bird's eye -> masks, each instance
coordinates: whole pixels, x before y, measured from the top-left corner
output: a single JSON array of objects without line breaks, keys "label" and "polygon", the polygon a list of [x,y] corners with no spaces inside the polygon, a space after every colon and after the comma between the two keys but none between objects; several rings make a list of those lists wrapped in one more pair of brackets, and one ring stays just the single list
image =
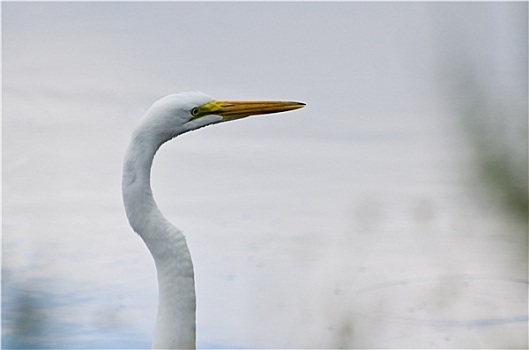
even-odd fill
[{"label": "bird's eye", "polygon": [[199,114],[199,109],[197,108],[193,108],[191,111],[192,116],[197,117]]}]

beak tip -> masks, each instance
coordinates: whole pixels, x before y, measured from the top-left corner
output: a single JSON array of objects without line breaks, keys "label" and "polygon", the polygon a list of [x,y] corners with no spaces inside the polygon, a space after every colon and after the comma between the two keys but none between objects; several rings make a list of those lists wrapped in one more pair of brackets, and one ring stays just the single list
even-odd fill
[{"label": "beak tip", "polygon": [[294,109],[302,108],[306,106],[306,103],[302,102],[293,101],[291,102],[293,105]]}]

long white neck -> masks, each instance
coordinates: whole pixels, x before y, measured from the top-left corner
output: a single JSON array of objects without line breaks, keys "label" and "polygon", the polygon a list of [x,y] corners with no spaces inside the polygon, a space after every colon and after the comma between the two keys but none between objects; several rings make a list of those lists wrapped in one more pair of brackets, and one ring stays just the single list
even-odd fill
[{"label": "long white neck", "polygon": [[125,208],[130,225],[142,238],[153,256],[157,269],[159,292],[159,301],[156,325],[153,341],[153,348],[166,349],[188,349],[195,348],[195,314],[196,306],[194,276],[192,261],[183,233],[163,217],[154,200],[150,184],[150,173],[154,155],[163,142],[168,140],[159,140],[152,134],[142,129],[140,125],[133,135],[124,161],[122,189]]}]

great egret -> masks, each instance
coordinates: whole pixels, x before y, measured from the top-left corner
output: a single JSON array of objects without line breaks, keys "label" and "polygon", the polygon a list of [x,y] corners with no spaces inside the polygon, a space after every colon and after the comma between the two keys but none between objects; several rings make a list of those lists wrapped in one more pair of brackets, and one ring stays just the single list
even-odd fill
[{"label": "great egret", "polygon": [[150,173],[154,155],[162,144],[183,133],[212,124],[243,118],[252,115],[282,112],[301,108],[305,104],[297,102],[262,102],[258,101],[238,102],[215,101],[207,95],[197,92],[190,92],[170,95],[154,103],[139,123],[133,133],[124,161],[122,185],[123,198],[126,212],[131,228],[141,236],[153,257],[157,271],[159,291],[159,300],[156,324],[153,340],[152,348],[175,349],[186,349],[195,348],[195,312],[196,306],[193,263],[183,233],[166,220],[158,208],[153,197],[150,182]]}]

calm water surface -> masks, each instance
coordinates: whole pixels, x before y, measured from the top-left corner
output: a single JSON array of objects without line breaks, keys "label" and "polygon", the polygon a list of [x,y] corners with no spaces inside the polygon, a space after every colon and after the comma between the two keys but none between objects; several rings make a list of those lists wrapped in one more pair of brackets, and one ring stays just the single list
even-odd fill
[{"label": "calm water surface", "polygon": [[494,106],[515,106],[500,99],[524,90],[514,83],[528,74],[516,64],[526,67],[527,37],[527,4],[361,3],[325,4],[147,3],[3,4],[3,118],[2,347],[29,348],[149,348],[155,318],[157,293],[154,264],[141,239],[129,228],[121,202],[121,164],[130,134],[137,121],[154,100],[172,92],[200,89],[218,99],[283,99],[307,102],[305,109],[279,115],[258,117],[206,128],[182,136],[161,148],[153,167],[153,191],[164,214],[186,233],[196,273],[198,346],[210,348],[527,348],[527,226],[516,224],[475,175],[476,153],[472,151],[456,108],[466,94],[449,101],[439,88],[455,80],[454,66],[471,67],[498,100]]}]

